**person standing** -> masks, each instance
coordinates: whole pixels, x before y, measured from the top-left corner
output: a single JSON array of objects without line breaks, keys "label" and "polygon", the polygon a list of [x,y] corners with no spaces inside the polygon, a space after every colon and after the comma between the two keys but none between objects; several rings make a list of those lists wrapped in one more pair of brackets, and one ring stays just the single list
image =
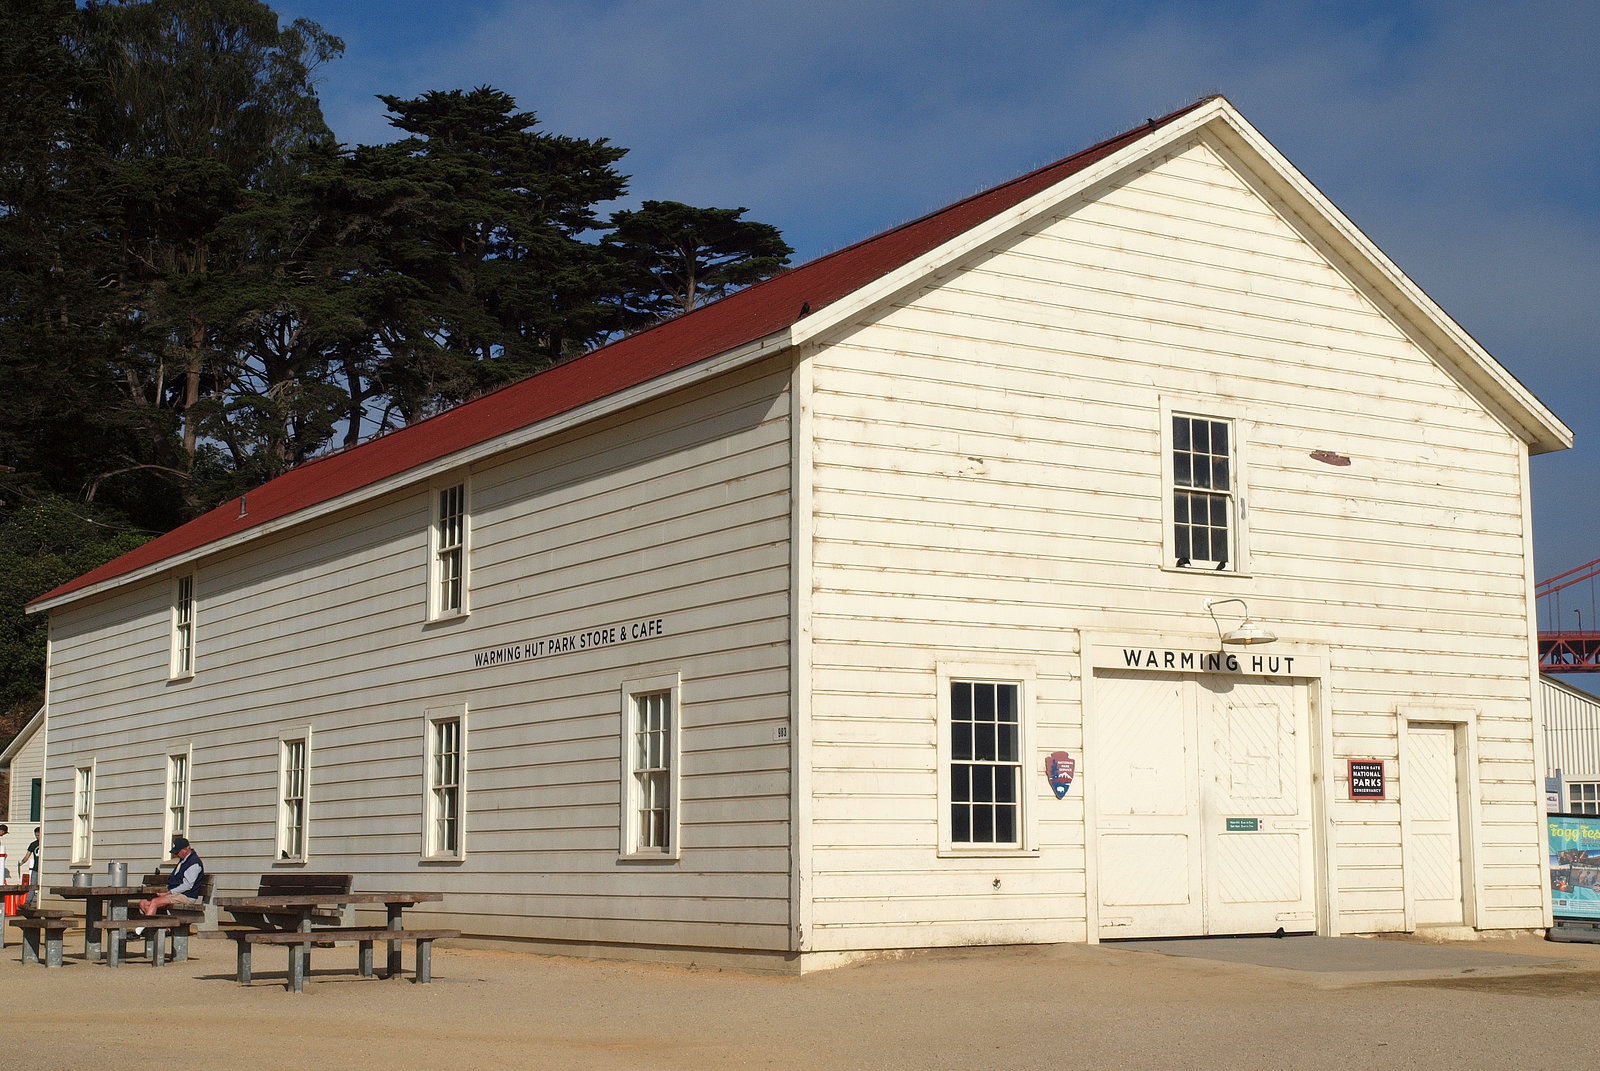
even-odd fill
[{"label": "person standing", "polygon": [[199,888],[204,872],[203,862],[185,837],[174,836],[170,853],[178,859],[168,880],[167,890],[154,897],[139,901],[139,907],[142,914],[149,916],[171,904],[182,906],[194,906],[198,902],[195,895]]},{"label": "person standing", "polygon": [[35,827],[34,838],[27,848],[24,855],[18,863],[18,872],[30,886],[26,902],[29,907],[37,906],[41,871],[40,856],[41,827]]}]

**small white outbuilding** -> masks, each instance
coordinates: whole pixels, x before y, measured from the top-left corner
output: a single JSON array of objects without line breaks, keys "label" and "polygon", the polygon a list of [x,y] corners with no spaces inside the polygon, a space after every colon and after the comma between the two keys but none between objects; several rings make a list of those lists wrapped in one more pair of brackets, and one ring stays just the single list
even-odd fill
[{"label": "small white outbuilding", "polygon": [[1202,934],[1533,928],[1548,925],[1528,455],[1570,446],[1572,434],[1222,99],[1212,97],[1032,173],[390,436],[308,464],[36,601],[51,617],[45,817],[52,883],[107,860],[158,861],[169,833],[185,831],[230,893],[275,868],[354,872],[358,888],[442,889],[437,923],[556,949],[810,968],[878,949]]}]

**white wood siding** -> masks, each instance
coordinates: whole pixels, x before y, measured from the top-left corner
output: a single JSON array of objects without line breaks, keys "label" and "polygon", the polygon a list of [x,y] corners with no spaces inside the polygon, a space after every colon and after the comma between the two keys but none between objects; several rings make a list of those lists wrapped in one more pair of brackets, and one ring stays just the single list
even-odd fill
[{"label": "white wood siding", "polygon": [[[1340,780],[1348,757],[1395,759],[1399,707],[1434,704],[1473,712],[1480,749],[1482,926],[1537,926],[1541,918],[1522,487],[1523,446],[1295,225],[1276,212],[1211,144],[1195,141],[884,310],[814,358],[814,917],[808,946],[819,949],[1084,938],[1086,903],[1082,788],[1056,802],[1042,775],[1044,756],[1063,749],[1085,761],[1078,630],[1215,643],[1204,599],[1240,596],[1285,641],[1328,651],[1332,754],[1322,761]],[[1035,755],[1026,757],[1031,797],[1042,818],[1037,858],[937,859],[935,664],[940,660],[1020,660],[1037,671]],[[1162,400],[1193,412],[1235,414],[1249,499],[1249,575],[1162,569]],[[1385,803],[1347,803],[1342,782],[1333,792],[1336,928],[1350,933],[1404,927],[1398,774]],[[1316,449],[1352,457],[1348,469],[1313,461]]]},{"label": "white wood siding", "polygon": [[[226,894],[249,890],[273,861],[279,732],[310,727],[309,871],[354,871],[358,888],[440,888],[447,898],[434,917],[467,932],[549,940],[785,950],[789,942],[789,751],[775,730],[789,722],[789,359],[783,356],[471,470],[470,616],[442,623],[425,620],[429,499],[423,484],[197,566],[197,671],[193,681],[167,682],[169,583],[160,579],[53,614],[51,778],[46,813],[51,832],[69,829],[73,765],[98,759],[94,860],[146,865],[160,860],[166,750],[193,743],[190,835]],[[619,687],[625,678],[681,673],[681,859],[669,865],[619,864]],[[464,702],[469,710],[464,863],[444,866],[420,861],[425,709]],[[475,669],[472,652],[639,619],[662,619],[662,637]]]},{"label": "white wood siding", "polygon": [[1559,769],[1565,781],[1600,781],[1600,700],[1571,686],[1542,677],[1540,690],[1544,719],[1544,744],[1546,751],[1546,768],[1552,775]]}]

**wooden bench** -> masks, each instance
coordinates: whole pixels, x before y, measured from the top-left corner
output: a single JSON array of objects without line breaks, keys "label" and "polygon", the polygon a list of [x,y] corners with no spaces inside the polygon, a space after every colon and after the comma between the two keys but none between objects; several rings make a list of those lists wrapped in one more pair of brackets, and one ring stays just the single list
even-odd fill
[{"label": "wooden bench", "polygon": [[[25,916],[11,919],[9,924],[21,930],[23,943],[21,957],[22,963],[33,963],[42,962],[45,967],[61,967],[63,962],[63,944],[65,932],[78,926],[78,921],[72,917],[46,917],[42,912],[40,916]],[[50,915],[62,914],[52,911]],[[44,954],[41,958],[41,943]]]},{"label": "wooden bench", "polygon": [[106,935],[106,966],[113,968],[119,966],[124,958],[124,947],[131,931],[142,930],[152,966],[162,966],[166,961],[166,938],[169,932],[175,936],[181,933],[186,939],[192,924],[188,919],[169,914],[146,916],[136,914],[130,918],[99,920],[93,925]]},{"label": "wooden bench", "polygon": [[337,927],[301,932],[275,931],[238,931],[235,937],[239,948],[239,981],[242,985],[250,983],[250,959],[249,946],[255,944],[284,945],[288,947],[288,987],[295,992],[303,992],[304,980],[309,971],[308,951],[313,944],[320,947],[352,942],[358,944],[358,972],[363,977],[373,977],[373,942],[397,943],[409,940],[415,943],[415,975],[418,985],[431,983],[431,953],[433,940],[459,937],[459,931],[443,929],[421,930],[393,930],[385,928]]}]

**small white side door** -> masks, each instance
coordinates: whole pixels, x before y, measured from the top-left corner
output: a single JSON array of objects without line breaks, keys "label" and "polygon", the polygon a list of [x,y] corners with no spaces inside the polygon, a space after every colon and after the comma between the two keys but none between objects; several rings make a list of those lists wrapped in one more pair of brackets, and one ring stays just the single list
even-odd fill
[{"label": "small white side door", "polygon": [[1418,926],[1465,924],[1461,822],[1461,788],[1456,725],[1412,723],[1407,727],[1405,767],[1401,772],[1402,804],[1406,820],[1405,865],[1414,924]]}]

